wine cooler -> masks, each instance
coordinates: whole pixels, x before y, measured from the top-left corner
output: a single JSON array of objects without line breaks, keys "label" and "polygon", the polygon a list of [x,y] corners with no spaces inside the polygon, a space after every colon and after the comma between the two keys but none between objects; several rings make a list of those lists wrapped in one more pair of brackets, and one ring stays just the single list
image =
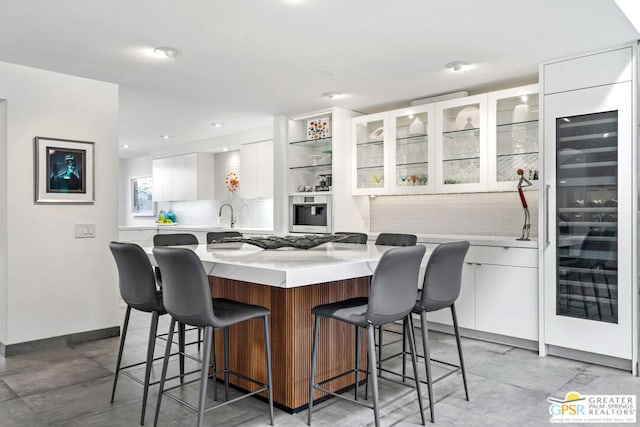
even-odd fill
[{"label": "wine cooler", "polygon": [[546,95],[544,100],[545,164],[545,203],[544,252],[545,298],[545,342],[554,346],[632,360],[632,314],[633,300],[632,259],[633,237],[632,220],[633,202],[632,185],[636,175],[632,168],[632,91],[631,82],[620,83]]}]

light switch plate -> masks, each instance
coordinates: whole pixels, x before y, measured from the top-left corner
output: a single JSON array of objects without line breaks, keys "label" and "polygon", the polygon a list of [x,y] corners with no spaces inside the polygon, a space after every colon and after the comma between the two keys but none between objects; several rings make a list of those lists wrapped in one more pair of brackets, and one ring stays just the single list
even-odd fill
[{"label": "light switch plate", "polygon": [[95,224],[74,224],[74,238],[95,238]]}]

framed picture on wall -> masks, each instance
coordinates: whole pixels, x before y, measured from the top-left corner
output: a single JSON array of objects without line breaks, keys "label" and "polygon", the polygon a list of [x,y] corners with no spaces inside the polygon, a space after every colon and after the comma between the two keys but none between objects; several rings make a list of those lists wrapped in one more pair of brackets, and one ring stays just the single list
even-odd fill
[{"label": "framed picture on wall", "polygon": [[42,137],[35,137],[35,203],[71,203],[94,204],[94,143],[92,142]]},{"label": "framed picture on wall", "polygon": [[132,198],[131,202],[132,216],[155,216],[154,206],[152,196],[152,177],[148,176],[144,177],[131,178],[131,194]]}]

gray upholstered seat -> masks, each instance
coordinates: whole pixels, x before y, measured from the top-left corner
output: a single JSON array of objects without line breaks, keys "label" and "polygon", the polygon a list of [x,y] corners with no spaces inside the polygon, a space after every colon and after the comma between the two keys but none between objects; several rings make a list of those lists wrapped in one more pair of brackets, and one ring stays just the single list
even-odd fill
[{"label": "gray upholstered seat", "polygon": [[366,244],[369,236],[365,233],[355,232],[336,232],[333,234],[337,236],[340,235],[346,236],[335,241],[337,243],[343,243],[362,244]]},{"label": "gray upholstered seat", "polygon": [[468,389],[455,307],[455,302],[460,294],[462,271],[465,257],[470,243],[466,241],[443,243],[434,249],[430,256],[425,273],[422,289],[412,312],[420,315],[425,365],[426,369],[431,421],[434,422],[434,403],[432,395],[432,386],[433,380],[431,370],[427,321],[426,313],[450,307],[453,322],[453,326],[457,344],[460,366],[457,367],[461,370],[465,392],[466,400],[469,400]]},{"label": "gray upholstered seat", "polygon": [[241,233],[237,231],[224,231],[220,232],[208,232],[206,236],[207,244],[211,244],[216,242],[224,238],[231,237],[243,237],[242,233]]},{"label": "gray upholstered seat", "polygon": [[397,246],[415,246],[417,242],[417,236],[412,234],[385,233],[380,233],[376,239],[375,243],[376,245]]},{"label": "gray upholstered seat", "polygon": [[[176,322],[204,328],[204,341],[200,379],[199,403],[197,407],[198,417],[198,426],[202,426],[205,409],[204,408],[208,377],[217,377],[214,361],[210,374],[208,361],[212,359],[214,329],[222,328],[224,339],[224,367],[225,401],[206,411],[237,400],[229,401],[229,374],[239,375],[229,369],[229,326],[251,319],[263,319],[266,354],[267,385],[252,380],[259,388],[242,396],[247,397],[268,390],[270,419],[273,426],[273,408],[271,358],[268,319],[270,312],[267,308],[221,298],[212,299],[208,278],[200,260],[192,250],[184,248],[154,247],[153,252],[154,256],[164,275],[163,297],[166,310],[172,317],[167,340],[169,348],[172,342]],[[170,352],[168,349],[165,353],[155,417],[157,424],[164,389]],[[174,396],[172,398],[193,409],[193,407]],[[214,396],[218,395],[215,381],[214,380]]]},{"label": "gray upholstered seat", "polygon": [[[367,349],[370,373],[368,377],[371,384],[373,406],[355,402],[373,409],[376,427],[380,425],[378,394],[378,376],[376,370],[376,359],[374,333],[374,327],[379,326],[407,318],[415,305],[420,264],[425,252],[423,245],[391,249],[383,254],[373,275],[369,298],[359,297],[328,304],[318,305],[311,310],[314,315],[314,334],[313,338],[308,417],[308,424],[311,425],[314,389],[320,390],[335,396],[350,400],[323,387],[324,382],[316,383],[315,379],[321,318],[335,319],[354,325],[356,329],[356,343],[360,342],[360,328],[366,329],[367,337]],[[415,345],[412,334],[408,334],[415,378],[415,386],[423,425],[425,421],[420,390],[420,383],[417,379],[417,364],[415,354]],[[360,368],[359,363],[359,345],[356,345],[356,355],[354,375],[356,400],[357,398]],[[399,399],[407,394],[403,394],[395,398]],[[408,331],[408,323],[404,323]]]},{"label": "gray upholstered seat", "polygon": [[[119,350],[117,358],[111,398],[111,404],[114,400],[118,379],[120,372],[143,385],[143,396],[141,416],[141,425],[144,423],[149,386],[159,382],[150,383],[150,375],[153,362],[159,316],[167,313],[163,304],[162,293],[157,290],[152,266],[147,255],[141,247],[132,243],[125,243],[111,242],[109,246],[114,258],[118,270],[120,294],[127,305],[120,341]],[[152,314],[147,350],[147,357],[145,362],[132,364],[125,366],[121,365],[130,316],[132,309],[147,312]],[[142,364],[146,364],[144,377],[142,381],[131,375],[125,370]],[[184,357],[180,356],[180,362],[181,374],[184,373]],[[180,349],[184,350],[184,335],[180,334]]]}]

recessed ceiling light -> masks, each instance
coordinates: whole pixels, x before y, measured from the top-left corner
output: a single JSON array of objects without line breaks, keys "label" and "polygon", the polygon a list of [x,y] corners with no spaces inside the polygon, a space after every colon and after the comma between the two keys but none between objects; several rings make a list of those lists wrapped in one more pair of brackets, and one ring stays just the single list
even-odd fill
[{"label": "recessed ceiling light", "polygon": [[153,50],[157,57],[158,57],[166,59],[174,59],[178,54],[178,50],[174,48],[168,47],[157,47]]},{"label": "recessed ceiling light", "polygon": [[164,134],[159,136],[162,138],[165,139],[170,139],[171,137],[170,135]]},{"label": "recessed ceiling light", "polygon": [[122,144],[122,148],[127,149],[130,147],[128,144],[124,144],[123,146]]},{"label": "recessed ceiling light", "polygon": [[217,128],[220,128],[225,125],[222,123],[217,122],[213,122],[212,124],[211,122],[211,125]]},{"label": "recessed ceiling light", "polygon": [[469,67],[470,63],[463,61],[453,61],[446,64],[445,67],[457,72],[457,71],[461,71]]},{"label": "recessed ceiling light", "polygon": [[528,101],[528,97],[527,95],[523,95],[519,98],[521,98],[522,102],[526,103]]},{"label": "recessed ceiling light", "polygon": [[228,151],[228,147],[223,147],[223,150],[221,151],[227,152]]},{"label": "recessed ceiling light", "polygon": [[343,93],[337,92],[326,92],[322,94],[322,96],[330,100],[342,98],[344,95]]}]

